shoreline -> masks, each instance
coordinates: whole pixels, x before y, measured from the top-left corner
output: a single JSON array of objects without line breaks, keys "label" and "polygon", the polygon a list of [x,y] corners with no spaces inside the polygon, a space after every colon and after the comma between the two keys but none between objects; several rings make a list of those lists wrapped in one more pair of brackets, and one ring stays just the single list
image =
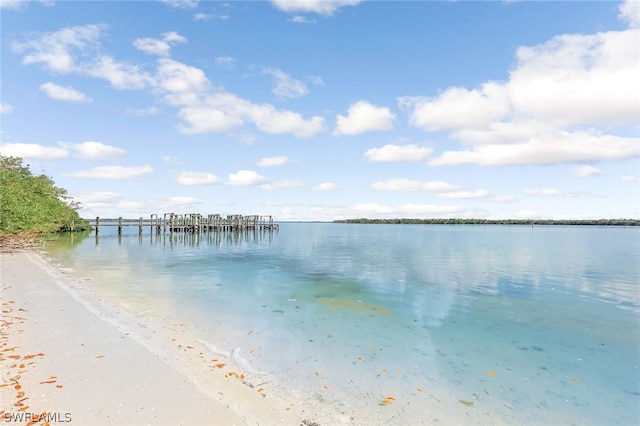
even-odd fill
[{"label": "shoreline", "polygon": [[[413,424],[519,424],[512,419],[508,420],[462,401],[445,386],[425,391],[421,404],[395,403],[390,407],[383,402],[364,411],[328,391],[322,393],[284,388],[271,373],[257,371],[240,354],[238,348],[221,349],[211,342],[203,340],[191,324],[179,323],[157,311],[130,305],[89,278],[83,278],[74,270],[49,260],[46,252],[26,251],[0,252],[0,299],[2,303],[2,326],[0,330],[0,364],[2,371],[0,382],[0,419],[23,420],[17,424],[29,424],[24,415],[48,414],[52,424],[135,425],[149,424],[224,425],[290,425],[319,426],[334,425],[405,424],[410,418]],[[363,398],[372,398],[371,390],[361,389]],[[12,405],[26,397],[21,406]]]},{"label": "shoreline", "polygon": [[136,316],[103,297],[72,271],[52,265],[41,253],[30,251],[0,252],[0,298],[2,302],[2,325],[0,331],[0,365],[2,369],[0,384],[0,420],[27,424],[40,414],[52,423],[105,425],[186,424],[242,425],[247,424],[299,424],[305,420],[304,414],[264,395],[248,376],[231,376],[230,368],[234,363],[232,354],[214,354],[202,343],[192,341],[189,335],[178,328],[167,329],[159,324],[143,322]]},{"label": "shoreline", "polygon": [[582,226],[605,227],[631,227],[640,226],[640,219],[629,219],[625,218],[615,219],[490,219],[468,218],[430,218],[426,219],[408,218],[392,218],[386,219],[359,218],[355,219],[342,219],[334,220],[327,223],[348,224],[389,224],[394,225],[398,224],[415,225],[487,225],[510,226]]}]

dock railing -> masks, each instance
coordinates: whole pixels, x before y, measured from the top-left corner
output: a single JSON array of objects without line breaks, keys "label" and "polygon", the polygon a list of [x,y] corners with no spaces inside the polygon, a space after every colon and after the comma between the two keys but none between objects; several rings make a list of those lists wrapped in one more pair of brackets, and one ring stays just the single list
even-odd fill
[{"label": "dock railing", "polygon": [[150,231],[159,234],[165,232],[203,232],[226,231],[259,230],[278,230],[279,226],[271,216],[255,215],[229,215],[225,217],[219,214],[209,214],[205,216],[199,213],[177,214],[173,213],[165,213],[161,216],[152,213],[148,219],[141,217],[134,219],[120,217],[116,218],[107,218],[97,217],[93,219],[87,219],[89,223],[98,235],[101,227],[117,227],[120,236],[124,227],[137,226],[141,235],[145,227],[149,227]]}]

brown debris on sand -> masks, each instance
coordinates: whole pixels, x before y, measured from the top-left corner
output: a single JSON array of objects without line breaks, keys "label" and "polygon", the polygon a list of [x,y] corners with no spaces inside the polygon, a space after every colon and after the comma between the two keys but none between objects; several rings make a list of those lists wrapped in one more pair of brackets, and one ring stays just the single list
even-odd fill
[{"label": "brown debris on sand", "polygon": [[28,249],[41,248],[43,244],[40,238],[40,234],[35,232],[27,232],[23,233],[0,233],[0,251]]}]

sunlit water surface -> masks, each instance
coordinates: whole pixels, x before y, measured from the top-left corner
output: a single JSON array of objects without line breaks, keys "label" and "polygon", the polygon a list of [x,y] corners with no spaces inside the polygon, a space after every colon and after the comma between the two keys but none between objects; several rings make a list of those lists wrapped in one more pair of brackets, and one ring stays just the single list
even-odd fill
[{"label": "sunlit water surface", "polygon": [[310,223],[284,223],[278,232],[186,234],[138,235],[136,227],[120,238],[107,228],[68,247],[62,241],[48,245],[52,257],[94,279],[95,284],[135,306],[157,309],[200,330],[201,338],[223,348],[240,348],[255,369],[270,372],[286,387],[300,394],[316,394],[323,403],[339,403],[358,412],[388,395],[414,404],[404,420],[410,423],[421,406],[419,397],[442,398],[437,389],[446,387],[463,409],[469,404],[507,422],[525,424],[640,424],[640,229],[616,227],[514,226],[358,225]]}]

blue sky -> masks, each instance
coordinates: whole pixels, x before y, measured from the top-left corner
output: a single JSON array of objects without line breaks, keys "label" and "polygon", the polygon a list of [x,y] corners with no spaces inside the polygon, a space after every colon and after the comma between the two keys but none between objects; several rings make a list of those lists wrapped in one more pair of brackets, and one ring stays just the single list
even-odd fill
[{"label": "blue sky", "polygon": [[359,217],[596,218],[640,218],[640,5],[639,1],[505,2],[436,2],[279,0],[254,2],[180,1],[1,1],[1,154],[23,157],[35,173],[43,171],[82,204],[81,216],[138,217],[166,213],[272,214],[277,220],[328,220]]}]

